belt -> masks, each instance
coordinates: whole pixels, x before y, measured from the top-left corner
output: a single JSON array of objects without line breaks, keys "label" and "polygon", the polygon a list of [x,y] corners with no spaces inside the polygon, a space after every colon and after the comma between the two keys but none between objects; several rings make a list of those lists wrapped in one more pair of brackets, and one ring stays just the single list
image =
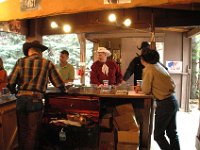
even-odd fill
[{"label": "belt", "polygon": [[166,101],[175,99],[175,97],[176,96],[172,95],[167,98],[161,100],[157,99],[156,100],[157,103]]},{"label": "belt", "polygon": [[43,99],[44,97],[43,93],[36,91],[35,91],[21,90],[19,92],[18,90],[17,96],[29,96],[33,97],[37,99]]}]

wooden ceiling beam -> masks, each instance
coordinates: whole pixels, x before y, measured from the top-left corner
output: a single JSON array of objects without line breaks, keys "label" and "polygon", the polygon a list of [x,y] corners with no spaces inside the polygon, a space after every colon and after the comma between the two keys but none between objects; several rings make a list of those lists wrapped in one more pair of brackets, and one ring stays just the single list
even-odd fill
[{"label": "wooden ceiling beam", "polygon": [[187,38],[191,38],[199,34],[200,34],[200,27],[199,26],[187,32],[186,35]]},{"label": "wooden ceiling beam", "polygon": [[[126,30],[128,29],[133,31],[136,30],[144,30],[149,31],[152,23],[151,24],[152,12],[154,17],[154,21],[155,28],[159,28],[164,29],[169,28],[171,29],[176,28],[180,29],[176,31],[181,33],[181,27],[183,32],[188,31],[187,27],[196,26],[200,25],[199,12],[196,12],[179,10],[148,8],[128,8],[130,9],[125,9],[100,11],[80,13],[67,15],[63,15],[39,18],[41,23],[41,35],[64,34],[62,27],[65,23],[69,23],[72,27],[72,33],[90,33],[107,32],[111,31],[113,32],[117,32],[121,30]],[[115,13],[117,16],[117,23],[110,23],[108,20],[108,14]],[[127,16],[132,20],[132,25],[128,28],[124,27],[122,23]],[[60,27],[56,29],[52,29],[50,26],[51,21],[56,21]]]}]

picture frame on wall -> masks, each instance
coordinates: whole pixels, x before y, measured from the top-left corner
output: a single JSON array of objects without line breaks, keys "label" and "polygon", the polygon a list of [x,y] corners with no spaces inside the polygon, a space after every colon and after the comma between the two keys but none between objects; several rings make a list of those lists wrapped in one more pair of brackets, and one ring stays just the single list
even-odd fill
[{"label": "picture frame on wall", "polygon": [[166,67],[167,67],[169,72],[172,73],[182,73],[182,61],[166,61]]}]

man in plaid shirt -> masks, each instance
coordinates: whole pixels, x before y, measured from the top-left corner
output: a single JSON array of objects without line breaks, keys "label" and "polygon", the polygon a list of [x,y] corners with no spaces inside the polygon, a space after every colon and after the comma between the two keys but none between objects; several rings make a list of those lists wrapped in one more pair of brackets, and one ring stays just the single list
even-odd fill
[{"label": "man in plaid shirt", "polygon": [[63,81],[56,70],[54,64],[50,61],[46,59],[42,58],[42,52],[49,48],[39,43],[39,41],[34,41],[32,42],[28,42],[24,43],[23,48],[23,52],[26,57],[18,59],[10,76],[8,80],[8,87],[11,92],[12,93],[16,94],[17,99],[16,103],[17,115],[17,119],[19,138],[19,144],[20,150],[32,150],[37,149],[37,142],[38,130],[41,124],[43,105],[42,100],[46,91],[49,80],[51,81],[54,86],[58,88],[63,92],[65,92],[65,87]]}]

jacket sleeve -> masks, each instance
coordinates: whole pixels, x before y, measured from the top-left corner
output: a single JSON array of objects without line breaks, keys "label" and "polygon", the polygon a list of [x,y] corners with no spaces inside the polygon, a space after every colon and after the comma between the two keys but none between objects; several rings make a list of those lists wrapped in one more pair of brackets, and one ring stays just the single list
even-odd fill
[{"label": "jacket sleeve", "polygon": [[94,63],[91,67],[90,79],[90,83],[93,84],[101,85],[100,84],[102,83],[99,82],[97,73],[98,71],[96,64]]},{"label": "jacket sleeve", "polygon": [[143,69],[143,73],[142,84],[142,92],[144,92],[146,94],[151,94],[152,90],[153,75],[151,71],[152,70]]},{"label": "jacket sleeve", "polygon": [[19,81],[19,78],[20,66],[19,67],[20,60],[18,60],[15,65],[9,77],[8,78],[8,82],[7,86],[8,88],[12,94],[16,94],[17,90],[16,92],[16,85]]},{"label": "jacket sleeve", "polygon": [[125,74],[124,75],[123,80],[126,81],[131,77],[134,72],[135,61],[135,57],[130,63],[127,69],[126,70]]},{"label": "jacket sleeve", "polygon": [[122,75],[120,66],[117,64],[116,65],[116,75],[115,73],[116,77],[116,84],[120,84],[122,82],[122,78],[123,76]]}]

